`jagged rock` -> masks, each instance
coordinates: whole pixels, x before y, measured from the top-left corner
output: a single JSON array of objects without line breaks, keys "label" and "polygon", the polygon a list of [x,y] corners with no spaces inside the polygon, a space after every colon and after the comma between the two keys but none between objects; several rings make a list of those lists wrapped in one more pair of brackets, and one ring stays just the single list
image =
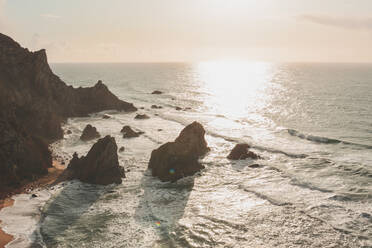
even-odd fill
[{"label": "jagged rock", "polygon": [[114,183],[120,184],[125,176],[124,168],[119,166],[117,151],[117,146],[114,138],[108,135],[108,136],[98,140],[92,147],[86,156],[79,157],[75,152],[68,166],[65,173],[67,174],[69,179],[77,179],[83,182],[89,183],[96,184],[106,185]]},{"label": "jagged rock", "polygon": [[22,47],[8,36],[0,33],[0,193],[2,188],[17,184],[24,179],[35,179],[46,173],[52,162],[47,144],[64,137],[61,125],[68,117],[86,116],[90,113],[113,109],[121,111],[136,111],[135,107],[131,104],[120,100],[108,90],[101,80],[93,87],[85,88],[75,88],[68,86],[57,76],[53,73],[48,64],[45,49],[33,53]]},{"label": "jagged rock", "polygon": [[145,114],[137,114],[135,117],[135,119],[149,119],[150,117]]},{"label": "jagged rock", "polygon": [[148,167],[152,170],[152,175],[163,181],[175,181],[183,177],[192,175],[204,168],[205,167],[198,162],[199,157],[205,155],[209,150],[204,137],[205,131],[202,125],[197,122],[193,122],[193,123],[184,128],[174,142],[169,142],[152,151]]},{"label": "jagged rock", "polygon": [[106,114],[105,115],[104,114],[102,118],[105,119],[110,119],[112,117]]},{"label": "jagged rock", "polygon": [[154,109],[162,109],[163,107],[162,106],[152,105],[151,108]]},{"label": "jagged rock", "polygon": [[136,132],[129,126],[124,126],[121,131],[122,134],[123,132],[123,138],[128,138],[139,137],[141,133],[137,132]]},{"label": "jagged rock", "polygon": [[158,91],[160,90],[156,90],[151,93],[152,94],[162,94],[164,92]]},{"label": "jagged rock", "polygon": [[119,150],[119,152],[124,152],[125,151],[125,147],[121,147]]},{"label": "jagged rock", "polygon": [[232,150],[228,156],[227,157],[228,159],[233,160],[243,160],[248,158],[255,159],[259,159],[260,157],[260,156],[248,150],[251,147],[247,144],[237,144]]},{"label": "jagged rock", "polygon": [[100,135],[97,130],[96,128],[89,124],[84,128],[84,129],[82,134],[80,138],[81,140],[86,141],[98,138],[100,137]]}]

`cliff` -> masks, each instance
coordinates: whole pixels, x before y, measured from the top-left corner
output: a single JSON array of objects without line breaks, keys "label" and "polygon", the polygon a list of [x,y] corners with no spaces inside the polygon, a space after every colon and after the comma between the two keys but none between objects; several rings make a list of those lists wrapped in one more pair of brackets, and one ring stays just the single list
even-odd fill
[{"label": "cliff", "polygon": [[48,64],[45,50],[31,52],[27,49],[23,48],[16,42],[9,37],[0,33],[0,188],[15,186],[25,179],[33,179],[47,172],[47,168],[51,166],[51,156],[47,144],[63,137],[63,132],[60,124],[69,117],[85,116],[91,113],[111,109],[123,111],[137,111],[133,105],[119,99],[109,91],[107,87],[100,81],[92,87],[86,88],[75,88],[68,86],[57,76],[51,70]]}]

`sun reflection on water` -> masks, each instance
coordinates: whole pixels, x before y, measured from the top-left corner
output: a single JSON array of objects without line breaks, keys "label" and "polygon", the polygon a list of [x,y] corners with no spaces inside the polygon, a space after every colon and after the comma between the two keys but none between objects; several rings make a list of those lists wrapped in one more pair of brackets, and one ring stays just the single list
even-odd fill
[{"label": "sun reflection on water", "polygon": [[196,69],[202,86],[202,91],[205,92],[204,105],[212,112],[232,116],[236,118],[242,117],[246,117],[249,112],[251,114],[258,109],[263,108],[269,96],[264,92],[270,83],[273,76],[273,64],[260,62],[234,61],[211,61],[209,62],[202,62],[198,64]]}]

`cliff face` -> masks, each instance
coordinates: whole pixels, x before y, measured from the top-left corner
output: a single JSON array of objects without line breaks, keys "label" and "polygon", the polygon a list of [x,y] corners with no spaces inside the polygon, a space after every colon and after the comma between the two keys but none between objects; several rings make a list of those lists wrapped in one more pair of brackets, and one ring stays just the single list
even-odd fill
[{"label": "cliff face", "polygon": [[87,88],[75,88],[68,86],[53,73],[48,64],[45,50],[31,52],[21,46],[9,37],[0,33],[0,188],[14,184],[23,179],[31,179],[46,172],[51,163],[51,158],[46,144],[63,137],[61,123],[69,117],[85,116],[91,113],[111,109],[123,111],[136,111],[137,109],[131,104],[120,100],[108,90],[108,89],[100,80],[95,86]]}]

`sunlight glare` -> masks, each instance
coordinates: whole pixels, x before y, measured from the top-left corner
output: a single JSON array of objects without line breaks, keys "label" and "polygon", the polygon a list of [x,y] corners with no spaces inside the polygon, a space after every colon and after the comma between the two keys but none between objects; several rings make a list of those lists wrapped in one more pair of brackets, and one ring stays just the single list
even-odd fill
[{"label": "sunlight glare", "polygon": [[198,72],[204,88],[204,92],[208,92],[206,99],[204,99],[206,106],[213,112],[241,117],[246,115],[253,108],[261,107],[265,100],[263,92],[272,77],[271,63],[239,61],[210,61],[206,62],[198,63]]}]

